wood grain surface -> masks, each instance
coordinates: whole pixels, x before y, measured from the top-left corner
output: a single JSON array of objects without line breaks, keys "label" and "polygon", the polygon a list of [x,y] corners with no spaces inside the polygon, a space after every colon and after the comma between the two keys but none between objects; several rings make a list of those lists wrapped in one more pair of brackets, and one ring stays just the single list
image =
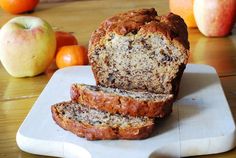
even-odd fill
[{"label": "wood grain surface", "polygon": [[[100,0],[84,1],[79,1],[55,3],[40,3],[33,13],[22,15],[29,16],[38,16],[48,21],[52,25],[55,30],[60,30],[74,32],[80,44],[87,45],[91,34],[104,19],[117,13],[137,8],[148,8],[153,7],[157,9],[159,14],[165,14],[169,11],[167,0],[147,0],[143,1],[137,0],[122,0],[118,1],[114,0],[108,0],[106,1]],[[30,158],[43,157],[25,153],[19,149],[16,144],[15,138],[17,130],[37,98],[40,94],[50,78],[52,74],[44,74],[31,78],[14,78],[10,76],[0,64],[0,145],[0,157],[13,158]],[[231,35],[223,38],[209,38],[205,37],[196,29],[189,29],[189,36],[191,56],[189,61],[190,63],[207,64],[215,67],[219,75],[228,101],[234,117],[236,119],[236,28],[235,26]],[[222,154],[202,156],[202,157],[217,158],[236,158],[236,148],[230,151]],[[1,26],[16,15],[12,15],[5,12],[0,9],[0,26]],[[213,95],[211,99],[215,99]]]}]

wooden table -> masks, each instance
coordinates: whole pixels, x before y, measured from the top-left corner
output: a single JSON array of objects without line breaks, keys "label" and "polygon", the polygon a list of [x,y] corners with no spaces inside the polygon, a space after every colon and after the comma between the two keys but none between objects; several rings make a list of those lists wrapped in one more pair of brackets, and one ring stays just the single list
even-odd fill
[{"label": "wooden table", "polygon": [[[45,3],[39,4],[35,12],[27,15],[37,16],[46,20],[57,29],[67,31],[74,32],[77,37],[80,44],[87,45],[91,34],[103,19],[116,13],[136,8],[146,8],[155,7],[159,12],[159,14],[164,14],[168,12],[168,1],[164,0],[154,1],[156,0],[134,1],[118,1],[114,0],[104,1],[80,1],[64,3]],[[41,157],[23,152],[17,147],[15,139],[17,130],[37,98],[47,83],[51,76],[51,74],[43,74],[33,78],[14,78],[8,75],[4,68],[0,64],[0,157],[14,158],[18,157],[23,158]],[[236,26],[233,31],[232,35],[224,38],[206,38],[196,29],[189,29],[189,38],[191,46],[191,52],[190,63],[195,63],[208,64],[215,67],[219,75],[227,98],[235,119],[236,117]],[[236,149],[222,154],[203,156],[201,157],[218,157],[231,158],[236,157]],[[8,20],[15,16],[6,13],[0,10],[0,27]]]}]

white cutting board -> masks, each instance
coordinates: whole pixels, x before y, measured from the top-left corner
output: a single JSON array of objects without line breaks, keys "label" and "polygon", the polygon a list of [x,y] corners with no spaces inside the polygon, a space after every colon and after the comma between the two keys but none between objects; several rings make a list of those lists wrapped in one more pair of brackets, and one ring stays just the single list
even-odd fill
[{"label": "white cutting board", "polygon": [[22,124],[17,133],[16,140],[20,149],[27,152],[35,154],[61,157],[94,158],[132,158],[130,157],[141,158],[174,157],[181,157],[197,155],[201,155],[224,152],[235,147],[235,124],[228,104],[221,86],[220,81],[216,72],[211,66],[188,64],[182,79],[178,100],[174,103],[173,112],[167,119],[160,121],[154,133],[150,138],[143,140],[110,140],[88,141],[83,138],[80,138],[69,132],[64,130],[55,124],[51,116],[50,105],[63,101],[70,100],[70,85],[76,82],[90,84],[95,84],[92,72],[89,66],[81,67],[73,67],[62,69],[56,72],[51,79],[33,106],[31,110]]}]

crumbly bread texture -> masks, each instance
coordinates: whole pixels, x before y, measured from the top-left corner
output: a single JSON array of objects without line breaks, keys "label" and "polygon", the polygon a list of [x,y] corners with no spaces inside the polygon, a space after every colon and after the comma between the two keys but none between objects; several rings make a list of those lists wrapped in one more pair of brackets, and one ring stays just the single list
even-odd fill
[{"label": "crumbly bread texture", "polygon": [[177,94],[181,77],[187,63],[189,54],[189,47],[187,27],[183,20],[180,16],[170,13],[165,16],[158,16],[156,10],[152,8],[150,9],[145,9],[135,10],[119,14],[105,20],[96,31],[92,33],[89,45],[89,59],[97,84],[108,87],[120,88],[128,90],[145,91],[166,94]]},{"label": "crumbly bread texture", "polygon": [[99,86],[95,86],[83,84],[72,84],[71,89],[71,99],[74,101],[90,107],[109,112],[110,113],[115,114],[117,113],[123,115],[137,116],[158,117],[163,117],[171,113],[172,109],[173,101],[173,94],[158,94],[146,92],[140,92],[130,91],[114,88],[108,88]]},{"label": "crumbly bread texture", "polygon": [[112,114],[84,106],[81,104],[70,101],[68,102],[64,102],[53,105],[51,108],[53,118],[58,125],[67,130],[81,137],[85,137],[89,140],[112,139],[142,139],[146,138],[151,135],[154,128],[154,120],[147,117],[140,117],[122,116],[118,114]]}]

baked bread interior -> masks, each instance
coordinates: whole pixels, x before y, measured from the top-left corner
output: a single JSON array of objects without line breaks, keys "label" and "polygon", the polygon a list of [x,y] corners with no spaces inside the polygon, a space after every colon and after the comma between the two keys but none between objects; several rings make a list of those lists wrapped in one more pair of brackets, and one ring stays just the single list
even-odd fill
[{"label": "baked bread interior", "polygon": [[146,9],[135,10],[113,16],[103,21],[96,31],[92,33],[89,45],[89,58],[96,81],[98,85],[123,89],[141,91],[147,91],[155,93],[168,94],[172,94],[177,95],[178,90],[181,77],[187,63],[189,54],[189,47],[187,27],[183,20],[180,16],[170,13],[164,16],[158,16],[154,8]]}]

